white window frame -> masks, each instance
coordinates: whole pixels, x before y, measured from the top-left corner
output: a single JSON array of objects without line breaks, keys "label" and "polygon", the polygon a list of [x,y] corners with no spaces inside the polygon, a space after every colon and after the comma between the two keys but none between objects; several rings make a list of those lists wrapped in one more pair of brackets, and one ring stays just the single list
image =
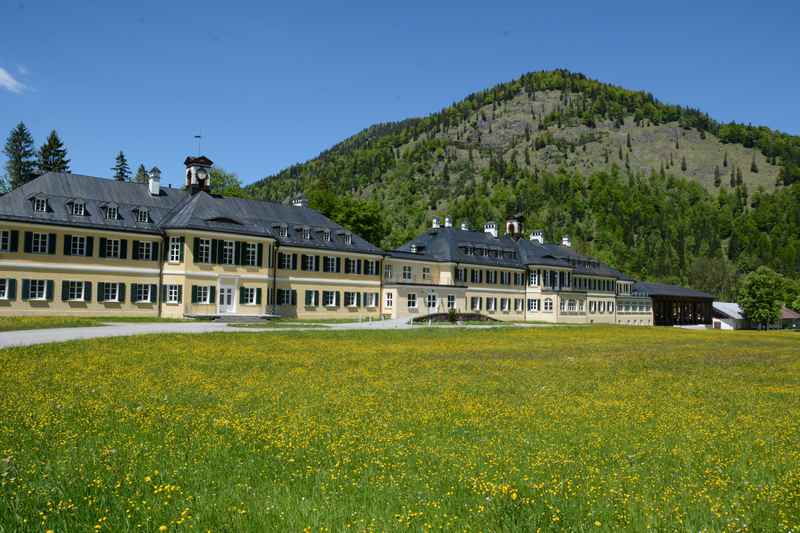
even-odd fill
[{"label": "white window frame", "polygon": [[181,238],[178,236],[171,236],[169,243],[169,252],[168,261],[171,263],[180,263],[181,247]]},{"label": "white window frame", "polygon": [[553,302],[552,298],[545,298],[544,301],[543,306],[544,312],[552,312],[553,310]]},{"label": "white window frame", "polygon": [[47,199],[41,198],[34,198],[33,208],[34,206],[34,212],[39,213],[46,213],[48,204]]},{"label": "white window frame", "polygon": [[324,290],[326,291],[322,291],[322,298],[323,306],[328,308],[332,308],[336,307],[337,293],[336,291]]},{"label": "white window frame", "polygon": [[139,241],[139,246],[138,257],[140,260],[144,260],[148,261],[153,260],[153,251],[155,243],[151,241]]},{"label": "white window frame", "polygon": [[451,310],[455,309],[456,301],[455,295],[450,294],[448,295],[447,296],[447,310]]},{"label": "white window frame", "polygon": [[244,261],[246,266],[258,266],[258,262],[257,243],[248,243],[250,242],[244,244]]},{"label": "white window frame", "polygon": [[[134,303],[151,303],[150,284],[133,284],[132,289],[132,299]],[[144,295],[144,298],[139,297]]]},{"label": "white window frame", "polygon": [[150,219],[149,214],[149,210],[141,208],[136,210],[136,223],[149,223]]},{"label": "white window frame", "polygon": [[388,291],[385,295],[385,307],[388,308],[393,308],[393,293]]},{"label": "white window frame", "polygon": [[229,265],[233,265],[235,262],[235,242],[233,241],[225,240],[223,244],[222,255],[222,264]]},{"label": "white window frame", "polygon": [[336,273],[336,265],[337,261],[335,256],[323,256],[323,272],[330,273]]},{"label": "white window frame", "polygon": [[8,300],[8,298],[9,280],[5,278],[0,278],[0,300]]},{"label": "white window frame", "polygon": [[436,293],[428,293],[426,296],[426,307],[429,309],[436,309],[438,304],[438,299]]},{"label": "white window frame", "polygon": [[515,298],[514,301],[514,311],[517,312],[523,312],[524,310],[524,299],[520,298]]},{"label": "white window frame", "polygon": [[85,282],[81,281],[67,281],[67,296],[66,300],[72,302],[81,302],[85,301]]},{"label": "white window frame", "polygon": [[167,284],[166,289],[165,302],[168,304],[179,304],[179,285],[175,284]]},{"label": "white window frame", "polygon": [[86,249],[87,239],[85,236],[72,236],[70,243],[70,255],[75,256],[85,256],[87,248]]},{"label": "white window frame", "polygon": [[425,280],[430,280],[431,278],[431,271],[430,267],[424,266],[422,268],[422,279]]},{"label": "white window frame", "polygon": [[107,206],[105,210],[105,219],[108,220],[118,220],[119,216],[118,208],[115,206]]},{"label": "white window frame", "polygon": [[612,302],[608,302],[608,304],[607,308],[609,313],[613,313],[614,311],[614,303]]},{"label": "white window frame", "polygon": [[352,234],[348,233],[345,233],[344,238],[345,245],[352,245]]},{"label": "white window frame", "polygon": [[71,205],[71,214],[75,216],[85,216],[86,213],[85,204],[84,202],[73,202]]},{"label": "white window frame", "polygon": [[198,250],[198,257],[194,259],[196,263],[211,263],[211,245],[212,247],[211,239],[199,239]]},{"label": "white window frame", "polygon": [[279,228],[279,236],[282,238],[288,238],[288,226],[286,225],[281,225]]},{"label": "white window frame", "polygon": [[323,232],[323,240],[326,242],[330,242],[331,240],[331,231],[327,229],[326,228]]},{"label": "white window frame", "polygon": [[372,276],[377,275],[378,271],[378,262],[371,260],[363,260],[364,275],[368,275]]},{"label": "white window frame", "polygon": [[196,289],[197,300],[197,304],[210,304],[210,286],[197,286]]},{"label": "white window frame", "polygon": [[384,279],[391,279],[393,276],[393,265],[389,264],[384,264]]},{"label": "white window frame", "polygon": [[120,258],[121,250],[121,239],[107,239],[105,243],[105,250],[104,250],[106,258]]},{"label": "white window frame", "polygon": [[243,301],[244,299],[243,305],[256,305],[257,293],[257,289],[254,287],[242,287],[243,293]]},{"label": "white window frame", "polygon": [[407,296],[407,308],[410,309],[417,309],[417,298],[416,293],[409,293]]},{"label": "white window frame", "polygon": [[[306,289],[304,293],[304,305],[307,307],[319,307],[319,300],[318,302],[319,296],[318,291]],[[309,300],[309,294],[310,296],[310,303]]]},{"label": "white window frame", "polygon": [[404,281],[408,281],[412,280],[412,267],[407,265],[403,266],[402,276],[402,280]]},{"label": "white window frame", "polygon": [[106,282],[103,286],[103,292],[101,296],[104,302],[114,303],[119,301],[119,283],[110,283]]},{"label": "white window frame", "polygon": [[480,297],[471,297],[470,300],[470,309],[473,311],[480,311],[482,308],[482,302]]},{"label": "white window frame", "polygon": [[357,295],[355,292],[345,291],[344,294],[344,306],[349,308],[353,308],[357,307]]},{"label": "white window frame", "polygon": [[40,254],[47,254],[49,247],[49,234],[47,233],[33,232],[31,239],[31,253]]},{"label": "white window frame", "polygon": [[28,283],[28,299],[32,301],[43,301],[47,299],[47,280],[35,279],[31,279]]},{"label": "white window frame", "polygon": [[11,230],[0,230],[0,252],[10,252],[11,234]]},{"label": "white window frame", "polygon": [[365,293],[364,298],[364,306],[368,308],[376,308],[378,305],[378,293]]},{"label": "white window frame", "polygon": [[497,301],[495,297],[487,297],[486,300],[486,310],[489,312],[495,312],[497,309]]},{"label": "white window frame", "polygon": [[311,238],[311,229],[308,227],[303,227],[303,239],[306,240],[310,240]]}]

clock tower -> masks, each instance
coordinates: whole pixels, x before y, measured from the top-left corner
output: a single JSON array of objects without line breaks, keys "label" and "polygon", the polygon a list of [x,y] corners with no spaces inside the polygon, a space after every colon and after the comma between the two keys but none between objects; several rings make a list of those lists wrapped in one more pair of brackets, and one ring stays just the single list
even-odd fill
[{"label": "clock tower", "polygon": [[185,159],[184,164],[186,168],[186,178],[185,185],[186,189],[190,190],[193,194],[199,191],[204,191],[208,193],[210,190],[210,170],[213,165],[211,160],[204,156],[192,157],[190,156]]}]

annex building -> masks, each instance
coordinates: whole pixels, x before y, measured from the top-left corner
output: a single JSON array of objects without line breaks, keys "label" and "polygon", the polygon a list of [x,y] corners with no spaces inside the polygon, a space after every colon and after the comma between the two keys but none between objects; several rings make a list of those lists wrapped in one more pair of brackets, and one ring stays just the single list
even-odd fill
[{"label": "annex building", "polygon": [[395,250],[384,251],[297,200],[290,205],[218,196],[209,193],[211,160],[203,156],[186,158],[185,188],[160,187],[160,173],[154,168],[146,185],[73,174],[47,173],[0,198],[0,315],[55,315],[60,314],[183,317],[239,315],[332,318],[406,318],[455,311],[479,313],[503,320],[641,325],[695,323],[710,323],[711,295],[667,285],[641,284],[595,259],[575,253],[567,236],[559,245],[545,243],[539,230],[524,238],[520,218],[510,217],[501,236],[496,223],[487,223],[481,232],[434,218],[431,229]]}]

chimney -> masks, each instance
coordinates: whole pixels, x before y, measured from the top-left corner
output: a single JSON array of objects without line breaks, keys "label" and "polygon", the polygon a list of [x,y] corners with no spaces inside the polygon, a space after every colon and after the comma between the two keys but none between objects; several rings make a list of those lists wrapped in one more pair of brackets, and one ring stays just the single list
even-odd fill
[{"label": "chimney", "polygon": [[210,188],[210,176],[209,171],[213,164],[211,160],[204,156],[192,157],[190,156],[185,159],[184,164],[186,168],[186,188],[191,190],[193,194],[199,191],[209,192]]},{"label": "chimney", "polygon": [[452,222],[452,218],[450,216],[446,216],[444,220],[444,227],[447,228],[452,228],[453,224]]},{"label": "chimney", "polygon": [[153,196],[159,196],[160,192],[160,176],[161,172],[159,168],[155,166],[149,170],[149,174],[148,183],[149,193]]},{"label": "chimney", "polygon": [[434,216],[432,220],[432,229],[439,229],[440,227],[440,221],[439,217]]},{"label": "chimney", "polygon": [[469,224],[466,222],[462,222],[460,226],[460,229],[463,231],[470,231]]},{"label": "chimney", "polygon": [[292,207],[307,208],[308,206],[308,201],[303,195],[299,195],[292,200]]},{"label": "chimney", "polygon": [[543,230],[535,230],[531,233],[530,238],[531,239],[529,240],[538,242],[539,244],[543,244],[544,242],[543,234]]},{"label": "chimney", "polygon": [[571,247],[571,241],[569,236],[567,235],[563,235],[562,238],[561,245],[565,247]]},{"label": "chimney", "polygon": [[498,232],[497,223],[493,222],[489,221],[491,222],[487,222],[484,226],[484,232],[490,234],[494,237],[497,238],[498,236]]},{"label": "chimney", "polygon": [[416,254],[418,252],[418,248],[416,244],[411,244],[410,247],[410,251],[412,254]]}]

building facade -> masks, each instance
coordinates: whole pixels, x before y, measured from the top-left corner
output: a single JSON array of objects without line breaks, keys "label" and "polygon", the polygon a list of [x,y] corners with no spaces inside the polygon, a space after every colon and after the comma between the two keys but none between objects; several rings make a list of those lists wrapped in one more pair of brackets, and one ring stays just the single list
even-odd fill
[{"label": "building facade", "polygon": [[[186,157],[185,188],[161,187],[158,169],[153,169],[147,184],[129,183],[73,174],[47,173],[0,198],[0,315],[132,315],[177,318],[237,315],[312,318],[413,318],[452,311],[477,313],[501,320],[583,324],[654,325],[653,300],[630,278],[595,259],[577,253],[566,236],[560,244],[545,244],[541,230],[524,239],[520,217],[509,218],[501,235],[497,223],[487,223],[482,231],[453,227],[451,218],[435,219],[430,229],[397,249],[385,252],[310,208],[301,198],[290,205],[218,196],[210,193],[210,160],[203,157]],[[682,317],[698,318],[702,313],[694,307]]]}]

